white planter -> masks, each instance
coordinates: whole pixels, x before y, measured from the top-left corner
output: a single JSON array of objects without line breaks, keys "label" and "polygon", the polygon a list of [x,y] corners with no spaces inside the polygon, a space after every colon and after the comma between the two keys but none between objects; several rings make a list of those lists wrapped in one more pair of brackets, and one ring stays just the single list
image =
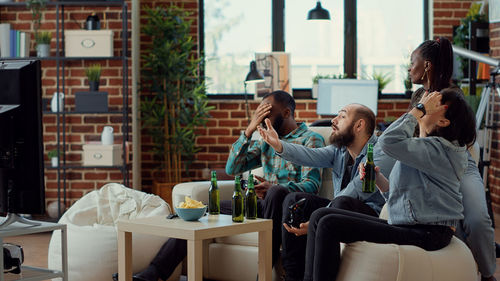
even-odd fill
[{"label": "white planter", "polygon": [[36,48],[37,52],[37,56],[40,57],[49,57],[50,55],[50,45],[48,44],[37,44]]},{"label": "white planter", "polygon": [[52,167],[58,167],[58,157],[52,157],[51,159],[51,163]]},{"label": "white planter", "polygon": [[317,99],[318,95],[318,83],[314,83],[312,87],[312,97],[313,99]]}]

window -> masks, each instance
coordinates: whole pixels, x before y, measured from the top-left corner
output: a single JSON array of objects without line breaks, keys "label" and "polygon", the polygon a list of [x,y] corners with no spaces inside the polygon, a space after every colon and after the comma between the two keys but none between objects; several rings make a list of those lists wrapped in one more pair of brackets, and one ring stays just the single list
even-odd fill
[{"label": "window", "polygon": [[[204,50],[206,58],[205,67],[205,75],[207,79],[207,94],[239,94],[244,93],[244,80],[249,70],[249,63],[255,59],[255,52],[271,52],[271,5],[269,0],[254,0],[250,3],[246,1],[216,0],[204,0]],[[249,89],[249,93],[254,91]]]},{"label": "window", "polygon": [[343,32],[344,21],[343,14],[344,6],[342,1],[337,0],[321,1],[322,7],[330,11],[331,21],[315,21],[307,20],[307,14],[309,10],[315,7],[316,1],[292,0],[286,0],[285,9],[285,48],[287,53],[290,53],[291,59],[290,83],[293,88],[312,88],[312,78],[317,74],[344,74],[343,59],[344,33]]},{"label": "window", "polygon": [[[293,0],[254,0],[250,5],[247,1],[215,0],[200,1],[203,8],[204,28],[203,34],[206,59],[205,71],[209,94],[239,94],[244,92],[243,80],[248,72],[250,61],[255,60],[255,53],[271,52],[272,29],[271,25],[273,1],[285,1],[284,38],[273,38],[284,41],[285,51],[291,56],[290,81],[292,88],[311,88],[313,77],[318,74],[327,75],[338,75],[344,73],[344,0],[321,0],[322,6],[330,12],[331,21],[306,21],[307,12],[315,6],[316,1]],[[404,93],[404,79],[406,78],[410,52],[424,40],[424,3],[429,0],[418,1],[412,0],[357,0],[357,43],[356,74],[364,79],[370,77],[375,73],[386,74],[391,77],[391,81],[384,89],[383,93]],[[253,93],[254,89],[248,89],[248,93]]]},{"label": "window", "polygon": [[406,0],[381,0],[377,1],[369,0],[358,0],[357,3],[357,68],[362,77],[371,77],[372,73],[386,74],[391,78],[391,82],[384,89],[383,93],[405,93],[404,82],[407,75],[407,69],[411,52],[424,40],[424,25],[423,20],[424,6],[422,1]]}]

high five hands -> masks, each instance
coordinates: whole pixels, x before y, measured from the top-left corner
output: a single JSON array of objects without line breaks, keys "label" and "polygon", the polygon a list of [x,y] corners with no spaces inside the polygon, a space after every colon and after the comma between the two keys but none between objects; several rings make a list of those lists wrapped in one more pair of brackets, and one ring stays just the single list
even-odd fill
[{"label": "high five hands", "polygon": [[274,129],[269,118],[265,118],[265,122],[267,129],[262,128],[261,126],[257,126],[257,127],[262,138],[262,139],[272,147],[273,147],[276,152],[280,153],[283,151],[283,147],[277,133]]}]

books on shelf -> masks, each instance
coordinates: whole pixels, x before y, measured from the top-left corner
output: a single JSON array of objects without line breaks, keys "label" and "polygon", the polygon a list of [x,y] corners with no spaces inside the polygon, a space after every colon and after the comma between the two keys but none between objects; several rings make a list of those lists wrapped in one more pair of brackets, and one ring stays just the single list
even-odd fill
[{"label": "books on shelf", "polygon": [[30,33],[11,29],[11,25],[8,23],[0,23],[0,57],[6,58],[9,57],[29,57],[31,38]]}]

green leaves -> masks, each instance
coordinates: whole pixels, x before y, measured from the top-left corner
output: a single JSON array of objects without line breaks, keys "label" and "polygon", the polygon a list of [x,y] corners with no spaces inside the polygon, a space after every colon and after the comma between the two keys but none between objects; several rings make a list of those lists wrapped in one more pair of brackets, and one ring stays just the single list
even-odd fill
[{"label": "green leaves", "polygon": [[191,14],[175,6],[150,8],[145,7],[147,21],[143,28],[142,32],[151,38],[150,43],[142,56],[144,63],[141,72],[141,88],[143,99],[140,106],[143,126],[151,137],[154,144],[153,150],[157,156],[167,162],[174,158],[179,152],[185,165],[189,164],[197,151],[195,129],[206,124],[209,113],[213,108],[208,105],[205,83],[199,76],[201,58],[196,54],[197,46],[190,35],[191,21],[185,19]]}]

